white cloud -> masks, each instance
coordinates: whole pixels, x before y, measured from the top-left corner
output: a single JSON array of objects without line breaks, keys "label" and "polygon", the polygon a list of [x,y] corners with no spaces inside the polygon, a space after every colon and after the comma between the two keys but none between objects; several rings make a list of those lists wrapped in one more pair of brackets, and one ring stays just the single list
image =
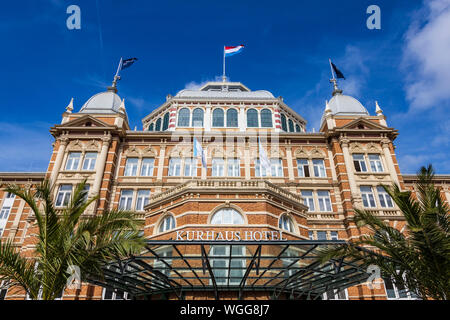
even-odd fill
[{"label": "white cloud", "polygon": [[403,65],[404,69],[407,73],[407,85],[406,89],[408,102],[410,101],[412,111],[430,108],[450,98],[450,92],[449,88],[450,76],[450,0],[434,0],[432,1],[426,1],[426,5],[416,14],[416,20],[413,21],[405,37],[405,43],[403,61]]},{"label": "white cloud", "polygon": [[184,89],[191,90],[197,90],[209,82],[218,82],[222,81],[222,77],[220,76],[215,76],[215,78],[213,79],[209,79],[204,81],[198,82],[192,81],[186,84]]}]

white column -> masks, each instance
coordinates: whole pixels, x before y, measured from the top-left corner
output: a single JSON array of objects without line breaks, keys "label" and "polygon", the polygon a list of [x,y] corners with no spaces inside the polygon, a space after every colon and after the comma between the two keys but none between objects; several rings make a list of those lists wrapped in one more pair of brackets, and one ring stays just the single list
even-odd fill
[{"label": "white column", "polygon": [[294,174],[293,163],[292,152],[291,147],[286,147],[286,157],[287,161],[288,169],[289,180],[294,180]]},{"label": "white column", "polygon": [[91,193],[93,195],[98,195],[100,194],[100,190],[103,178],[104,169],[106,165],[107,158],[109,147],[111,140],[111,135],[109,135],[102,138],[102,145],[100,154],[96,162],[95,171],[96,171],[93,186]]},{"label": "white column", "polygon": [[250,170],[251,166],[250,161],[251,163],[250,154],[249,146],[245,146],[244,149],[244,158],[245,174],[245,178],[246,180],[250,180],[251,178]]},{"label": "white column", "polygon": [[347,139],[341,139],[341,141],[340,142],[344,158],[347,174],[352,195],[352,198],[360,198],[357,188],[355,180],[355,176],[353,170],[352,160],[349,151],[348,146],[349,140]]},{"label": "white column", "polygon": [[157,180],[162,180],[163,175],[164,163],[165,157],[165,153],[166,147],[163,145],[161,145],[160,150],[159,158],[158,163]]},{"label": "white column", "polygon": [[245,108],[245,107],[243,105],[239,107],[239,128],[241,132],[245,132],[246,128]]},{"label": "white column", "polygon": [[211,131],[211,105],[209,104],[207,104],[205,108],[206,108],[205,110],[204,123],[204,127],[205,131]]},{"label": "white column", "polygon": [[58,151],[57,156],[54,163],[50,178],[50,182],[53,184],[55,181],[59,173],[62,162],[69,139],[66,137],[59,137],[58,140],[60,141],[60,145]]},{"label": "white column", "polygon": [[399,182],[397,174],[392,158],[391,152],[389,146],[391,141],[386,139],[381,142],[384,154],[386,164],[387,164],[390,175],[393,182],[399,185]]}]

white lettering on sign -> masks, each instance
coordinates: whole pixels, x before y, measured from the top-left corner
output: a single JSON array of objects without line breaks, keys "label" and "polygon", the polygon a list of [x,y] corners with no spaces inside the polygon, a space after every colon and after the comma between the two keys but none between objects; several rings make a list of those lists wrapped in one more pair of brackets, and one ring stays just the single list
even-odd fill
[{"label": "white lettering on sign", "polygon": [[265,241],[272,240],[283,241],[288,239],[283,238],[282,231],[244,231],[242,234],[241,231],[215,231],[210,230],[206,231],[176,231],[176,239],[174,240],[181,241],[185,240],[190,241],[256,241]]}]

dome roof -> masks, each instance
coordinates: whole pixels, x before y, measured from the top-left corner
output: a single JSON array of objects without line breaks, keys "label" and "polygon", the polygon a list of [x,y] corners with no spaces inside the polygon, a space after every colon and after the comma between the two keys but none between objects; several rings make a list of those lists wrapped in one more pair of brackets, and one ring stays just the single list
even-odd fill
[{"label": "dome roof", "polygon": [[369,115],[369,114],[365,107],[356,99],[350,96],[345,95],[341,94],[335,94],[329,102],[328,107],[333,115]]},{"label": "dome roof", "polygon": [[119,113],[119,108],[121,104],[121,99],[115,92],[111,91],[101,92],[96,94],[89,99],[83,106],[80,111],[80,113]]},{"label": "dome roof", "polygon": [[233,99],[275,99],[272,93],[268,92],[270,91],[262,90],[252,91],[242,84],[238,82],[209,82],[202,87],[196,90],[188,89],[184,89],[178,92],[175,97],[186,98],[202,98]]}]

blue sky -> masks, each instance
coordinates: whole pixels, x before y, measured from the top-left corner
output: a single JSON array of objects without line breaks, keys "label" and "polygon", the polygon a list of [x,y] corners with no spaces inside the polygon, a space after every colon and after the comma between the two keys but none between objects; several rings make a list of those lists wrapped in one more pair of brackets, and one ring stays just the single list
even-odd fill
[{"label": "blue sky", "polygon": [[[329,56],[347,77],[340,82],[345,94],[354,95],[373,115],[377,99],[387,118],[388,125],[400,130],[395,143],[402,173],[414,173],[422,165],[432,163],[439,173],[450,173],[449,147],[450,143],[450,0],[408,1],[337,1],[180,1],[22,0],[3,2],[0,17],[1,50],[0,103],[1,112],[0,125],[0,171],[45,171],[49,160],[53,139],[47,129],[61,121],[61,116],[72,96],[76,112],[89,97],[110,85],[120,57],[138,57],[139,61],[123,72],[118,94],[125,99],[131,127],[141,129],[141,119],[164,101],[165,97],[187,87],[195,87],[222,74],[222,46],[246,44],[245,52],[227,59],[227,73],[232,81],[240,81],[253,90],[265,89],[280,97],[308,121],[308,130],[318,129],[325,102],[331,97]],[[366,7],[376,3],[381,9],[381,30],[369,30],[366,26]],[[75,4],[81,8],[81,30],[67,30],[67,6]]]}]

